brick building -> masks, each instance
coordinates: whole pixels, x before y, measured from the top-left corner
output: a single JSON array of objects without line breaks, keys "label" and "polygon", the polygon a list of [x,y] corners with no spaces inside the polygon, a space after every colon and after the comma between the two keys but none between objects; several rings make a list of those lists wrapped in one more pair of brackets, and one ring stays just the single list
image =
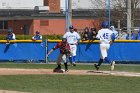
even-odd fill
[{"label": "brick building", "polygon": [[[0,2],[0,34],[5,34],[8,28],[8,27],[13,28],[15,34],[24,35],[31,35],[35,33],[38,29],[41,33],[42,34],[64,34],[65,32],[65,22],[66,24],[65,17],[65,13],[64,11],[60,9],[60,0],[20,0],[20,2],[17,0],[2,0],[4,1]],[[107,18],[107,10],[101,9],[92,9],[88,10],[84,9],[80,10],[78,9],[72,11],[72,23],[76,28],[80,30],[80,31],[86,27],[96,27],[97,29],[100,28],[100,18]],[[138,10],[136,18],[135,26],[138,27],[140,27],[139,22],[140,22],[139,17],[140,19],[139,12],[140,10]],[[111,14],[113,16],[111,17],[116,16],[116,14],[114,10],[111,10]],[[120,26],[124,26],[124,23],[126,23],[126,20],[121,20],[125,22]]]},{"label": "brick building", "polygon": [[[60,6],[60,0],[40,0],[40,5],[36,6],[36,5],[31,8],[31,6],[29,9],[29,6],[24,7],[20,7],[21,6],[24,4],[19,5],[19,6],[19,8],[7,8],[6,4],[9,5],[8,2],[9,1],[10,3],[10,0],[5,0],[5,2],[0,2],[1,3],[3,4],[2,9],[0,6],[0,34],[5,34],[8,28],[13,28],[13,30],[15,34],[24,35],[30,35],[34,34],[37,30],[41,32],[41,34],[64,34],[65,32],[65,15],[64,11],[61,11]],[[83,13],[83,11],[73,11],[73,17],[72,22],[75,27],[80,30],[85,28],[86,27],[94,27],[98,28],[100,27],[99,20],[94,17],[94,14],[90,15],[86,13]],[[15,3],[13,3],[13,6],[16,6]],[[47,11],[46,5],[47,6],[49,7]],[[10,4],[12,5],[12,1]],[[29,2],[27,3],[31,3],[33,2]],[[19,2],[16,3],[20,4]],[[15,2],[17,1],[15,0],[14,0]],[[26,0],[22,0],[24,1]],[[31,1],[33,0],[29,0]],[[84,14],[81,14],[82,13]]]}]

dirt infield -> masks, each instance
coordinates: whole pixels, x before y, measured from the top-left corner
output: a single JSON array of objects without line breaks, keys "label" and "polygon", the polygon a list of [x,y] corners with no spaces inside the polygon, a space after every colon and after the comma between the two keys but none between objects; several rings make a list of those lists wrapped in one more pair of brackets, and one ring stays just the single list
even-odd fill
[{"label": "dirt infield", "polygon": [[22,92],[16,91],[4,90],[0,90],[0,93],[32,93],[30,92]]},{"label": "dirt infield", "polygon": [[0,75],[18,75],[33,74],[58,74],[73,75],[108,75],[119,76],[123,76],[136,77],[140,77],[140,73],[132,72],[126,72],[112,71],[101,71],[87,70],[71,70],[67,72],[61,73],[54,73],[52,69],[24,69],[10,68],[0,68]]}]

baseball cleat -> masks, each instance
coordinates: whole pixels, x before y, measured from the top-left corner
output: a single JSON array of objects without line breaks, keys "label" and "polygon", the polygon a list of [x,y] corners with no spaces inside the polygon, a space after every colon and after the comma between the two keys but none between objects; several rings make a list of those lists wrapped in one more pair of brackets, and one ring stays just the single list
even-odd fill
[{"label": "baseball cleat", "polygon": [[57,66],[53,71],[54,72],[63,73],[64,72],[61,68],[61,66]]},{"label": "baseball cleat", "polygon": [[73,63],[72,66],[76,66],[76,63]]},{"label": "baseball cleat", "polygon": [[65,69],[65,72],[68,72],[68,69]]},{"label": "baseball cleat", "polygon": [[114,70],[115,62],[116,61],[112,61],[111,66],[111,71]]},{"label": "baseball cleat", "polygon": [[99,66],[95,64],[94,65],[94,66],[98,72],[99,69]]}]

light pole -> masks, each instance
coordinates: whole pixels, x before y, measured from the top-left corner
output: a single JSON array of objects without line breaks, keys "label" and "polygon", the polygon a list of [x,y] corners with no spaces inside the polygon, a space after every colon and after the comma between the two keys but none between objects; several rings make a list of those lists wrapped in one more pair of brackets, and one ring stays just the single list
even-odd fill
[{"label": "light pole", "polygon": [[108,0],[108,25],[110,28],[110,0]]},{"label": "light pole", "polygon": [[72,25],[72,0],[68,0],[68,26]]},{"label": "light pole", "polygon": [[65,18],[66,22],[65,24],[67,25],[65,25],[66,27],[66,32],[68,32],[68,0],[65,0],[65,16],[66,20]]},{"label": "light pole", "polygon": [[127,0],[127,30],[129,33],[129,40],[131,40],[131,0]]},{"label": "light pole", "polygon": [[65,0],[65,12],[66,16],[65,14],[66,18],[66,32],[70,31],[68,29],[71,24],[72,26],[72,0]]}]

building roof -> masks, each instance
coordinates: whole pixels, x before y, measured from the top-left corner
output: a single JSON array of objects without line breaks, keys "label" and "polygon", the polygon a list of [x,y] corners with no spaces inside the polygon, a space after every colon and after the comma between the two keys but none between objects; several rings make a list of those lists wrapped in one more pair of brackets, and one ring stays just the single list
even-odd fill
[{"label": "building roof", "polygon": [[[60,13],[49,13],[49,11],[40,11],[25,9],[0,9],[0,19],[10,20],[13,19],[42,19],[40,18],[47,19],[60,19],[58,18],[62,19],[63,18],[64,20],[65,16],[65,11],[61,11]],[[73,18],[77,18],[81,19],[82,18],[87,18],[85,19],[89,18],[91,19],[96,18],[107,17],[108,11],[105,9],[74,9],[76,10],[72,10],[72,14]],[[140,14],[139,15],[140,12],[138,12],[137,12],[137,20],[138,19],[140,19]],[[114,15],[112,14],[116,12],[113,10],[111,10],[111,14]],[[138,10],[137,11],[140,11],[140,9]],[[124,15],[126,15],[125,13]]]}]

